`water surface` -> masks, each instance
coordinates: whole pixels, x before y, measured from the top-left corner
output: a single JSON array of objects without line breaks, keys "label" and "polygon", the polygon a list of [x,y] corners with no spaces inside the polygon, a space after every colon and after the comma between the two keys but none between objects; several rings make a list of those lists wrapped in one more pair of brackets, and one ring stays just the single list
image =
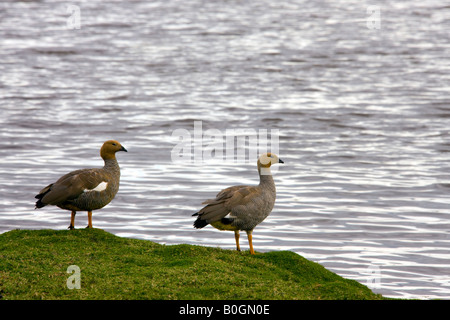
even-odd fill
[{"label": "water surface", "polygon": [[[428,299],[450,297],[449,176],[450,63],[450,7],[437,0],[420,3],[379,1],[380,29],[367,28],[368,2],[295,1],[219,2],[189,1],[115,2],[94,1],[80,2],[80,29],[67,28],[68,4],[57,1],[0,2],[0,233],[15,229],[68,228],[70,213],[53,207],[34,210],[35,193],[70,170],[103,165],[97,151],[105,140],[118,139],[130,152],[117,155],[122,169],[121,189],[112,204],[94,213],[94,226],[124,237],[146,239],[167,244],[186,243],[234,249],[234,234],[207,228],[195,231],[191,214],[201,208],[201,202],[226,187],[237,184],[258,184],[256,163],[214,160],[201,163],[173,163],[171,153],[178,140],[172,136],[175,129],[185,129],[193,133],[195,121],[201,121],[203,129],[279,130],[280,156],[285,162],[274,176],[279,196],[271,216],[253,231],[256,251],[292,250],[343,276],[366,283],[379,273],[374,291],[392,297]],[[76,227],[88,225],[85,213],[77,214]],[[247,248],[245,235],[240,246]]]}]

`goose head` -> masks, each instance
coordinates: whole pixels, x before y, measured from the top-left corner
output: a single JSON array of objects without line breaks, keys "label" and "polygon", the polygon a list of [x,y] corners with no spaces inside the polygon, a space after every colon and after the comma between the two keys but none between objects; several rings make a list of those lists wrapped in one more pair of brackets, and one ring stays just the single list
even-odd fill
[{"label": "goose head", "polygon": [[101,157],[105,160],[111,159],[115,159],[115,153],[121,151],[127,152],[127,151],[118,141],[114,140],[107,140],[103,145],[100,151],[100,153]]},{"label": "goose head", "polygon": [[270,169],[271,165],[280,163],[284,163],[284,161],[279,158],[276,154],[270,152],[260,155],[257,162],[258,167],[258,171],[263,175],[270,175],[271,173]]}]

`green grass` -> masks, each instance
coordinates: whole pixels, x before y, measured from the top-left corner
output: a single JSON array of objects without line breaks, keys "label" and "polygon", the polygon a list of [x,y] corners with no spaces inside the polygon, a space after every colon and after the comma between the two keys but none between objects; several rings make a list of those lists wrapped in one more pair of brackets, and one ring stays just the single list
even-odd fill
[{"label": "green grass", "polygon": [[[368,288],[355,281],[345,279],[327,270],[319,264],[307,260],[293,252],[285,251],[257,253],[253,256],[246,252],[190,245],[162,245],[144,240],[121,238],[98,229],[80,229],[64,231],[44,230],[14,230],[0,235],[0,299],[203,299],[315,299],[384,299],[381,295],[375,294]],[[68,289],[66,283],[71,274],[66,273],[69,265],[77,265],[81,271],[81,289]]]}]

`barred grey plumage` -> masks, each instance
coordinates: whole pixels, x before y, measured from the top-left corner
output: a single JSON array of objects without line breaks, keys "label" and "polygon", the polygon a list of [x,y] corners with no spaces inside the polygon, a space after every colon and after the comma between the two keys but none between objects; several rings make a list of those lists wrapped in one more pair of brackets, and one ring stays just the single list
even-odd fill
[{"label": "barred grey plumage", "polygon": [[120,175],[120,168],[114,153],[121,151],[128,152],[118,141],[110,140],[104,143],[99,153],[103,159],[105,164],[103,168],[83,169],[71,172],[63,176],[55,182],[42,189],[35,197],[38,201],[36,203],[36,208],[41,208],[47,205],[55,205],[62,209],[68,210],[72,211],[71,222],[68,229],[73,229],[75,217],[77,211],[88,211],[88,227],[92,229],[92,211],[102,208],[112,201],[119,189]]},{"label": "barred grey plumage", "polygon": [[239,231],[242,230],[246,231],[249,241],[250,253],[254,254],[252,242],[252,235],[253,229],[267,217],[272,212],[276,197],[276,190],[273,178],[270,169],[271,165],[277,163],[285,163],[278,156],[272,153],[265,153],[259,157],[257,164],[260,181],[259,186],[235,186],[224,189],[217,194],[215,199],[206,200],[202,203],[207,205],[192,216],[199,216],[194,223],[194,228],[202,228],[209,224],[220,230],[229,230],[235,232],[235,237],[237,250],[240,251],[239,238]]}]

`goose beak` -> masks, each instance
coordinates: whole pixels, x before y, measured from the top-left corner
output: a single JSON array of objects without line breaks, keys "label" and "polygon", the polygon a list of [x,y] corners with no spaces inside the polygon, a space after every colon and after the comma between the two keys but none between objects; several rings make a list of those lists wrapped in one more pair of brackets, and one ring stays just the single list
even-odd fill
[{"label": "goose beak", "polygon": [[280,159],[279,159],[279,163],[283,163],[284,165],[284,161]]},{"label": "goose beak", "polygon": [[122,146],[121,150],[119,151],[129,152],[125,149],[126,148]]}]

